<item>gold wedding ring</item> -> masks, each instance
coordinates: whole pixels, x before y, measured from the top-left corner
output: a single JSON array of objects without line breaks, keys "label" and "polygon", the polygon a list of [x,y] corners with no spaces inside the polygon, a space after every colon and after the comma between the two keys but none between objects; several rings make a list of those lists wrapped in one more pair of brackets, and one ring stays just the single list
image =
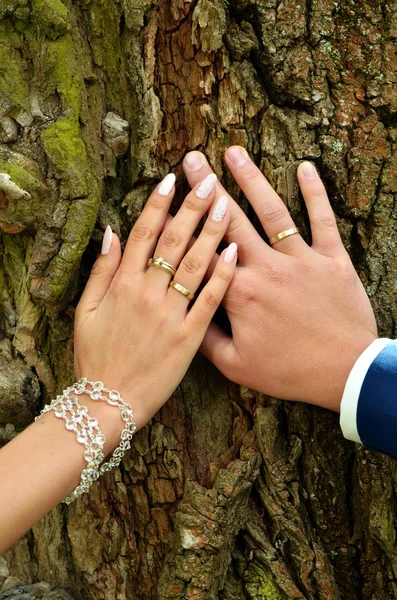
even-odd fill
[{"label": "gold wedding ring", "polygon": [[281,240],[292,235],[299,233],[299,229],[297,227],[293,227],[283,231],[277,235],[270,238],[269,240],[269,244],[272,245]]},{"label": "gold wedding ring", "polygon": [[194,294],[190,292],[190,291],[180,284],[172,280],[169,284],[169,286],[173,288],[184,296],[189,300],[193,300],[195,296]]},{"label": "gold wedding ring", "polygon": [[161,257],[153,257],[148,260],[147,266],[150,267],[155,267],[163,270],[167,272],[172,275],[172,277],[176,274],[176,270],[169,263],[165,262],[163,258]]}]

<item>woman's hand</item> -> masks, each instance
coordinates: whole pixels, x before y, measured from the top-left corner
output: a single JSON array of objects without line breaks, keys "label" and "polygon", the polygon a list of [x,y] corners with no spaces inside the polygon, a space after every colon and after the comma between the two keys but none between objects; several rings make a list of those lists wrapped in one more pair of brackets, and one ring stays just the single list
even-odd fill
[{"label": "woman's hand", "polygon": [[[173,197],[175,177],[170,173],[156,188],[132,230],[122,258],[119,238],[107,228],[104,236],[102,254],[96,262],[76,312],[75,329],[75,369],[77,377],[103,381],[109,389],[116,389],[133,408],[137,429],[146,424],[177,387],[199,347],[213,315],[235,273],[237,244],[231,244],[216,261],[214,255],[229,223],[228,199],[215,192],[216,175],[208,176],[188,195],[175,218],[166,227],[167,213]],[[87,464],[83,456],[82,447],[65,427],[65,423],[50,411],[43,415],[0,451],[0,479],[3,485],[0,500],[0,555],[47,512],[75,489]],[[103,402],[95,402],[83,393],[78,400],[89,407],[89,416],[98,418],[100,427],[106,438],[104,451],[107,455],[119,444],[123,423],[118,410]],[[174,280],[195,294],[211,262],[214,267],[212,276],[188,313],[189,300],[169,285],[171,274],[159,268],[146,267],[152,252],[177,268]],[[186,254],[186,249],[201,218],[209,209],[209,215],[202,232]]]},{"label": "woman's hand", "polygon": [[[197,291],[229,224],[228,198],[215,192],[216,176],[210,175],[196,185],[186,198],[175,218],[164,228],[174,192],[175,175],[169,174],[151,195],[142,213],[132,229],[122,257],[119,238],[107,228],[104,239],[102,255],[97,260],[76,311],[75,328],[75,372],[77,377],[103,381],[106,387],[118,390],[125,401],[132,405],[137,429],[145,425],[168,399],[180,382],[203,339],[214,313],[221,302],[235,271],[237,245],[232,243],[219,257],[210,279],[188,312],[189,300],[169,284],[172,278],[171,274],[159,268],[147,267],[148,259],[153,256],[162,258],[176,269],[175,281],[193,293]],[[209,209],[209,214],[202,231],[187,253],[187,248],[192,236],[202,217]],[[120,420],[115,446],[118,442],[121,426]]]},{"label": "woman's hand", "polygon": [[[372,309],[364,289],[340,238],[333,212],[324,187],[313,165],[305,161],[298,169],[298,180],[309,213],[313,242],[310,248],[299,233],[285,238],[270,246],[260,237],[239,207],[230,199],[231,221],[225,239],[232,237],[239,243],[239,266],[223,302],[232,327],[232,337],[227,336],[215,325],[211,325],[201,349],[226,377],[243,385],[282,399],[303,401],[338,410],[347,378],[357,358],[377,336],[377,329]],[[295,225],[284,204],[243,148],[235,146],[226,151],[226,162],[234,177],[259,217],[266,234],[270,238]],[[190,184],[195,185],[198,180],[212,171],[202,153],[192,152],[184,158],[184,169]],[[225,192],[218,183],[220,194]]]}]

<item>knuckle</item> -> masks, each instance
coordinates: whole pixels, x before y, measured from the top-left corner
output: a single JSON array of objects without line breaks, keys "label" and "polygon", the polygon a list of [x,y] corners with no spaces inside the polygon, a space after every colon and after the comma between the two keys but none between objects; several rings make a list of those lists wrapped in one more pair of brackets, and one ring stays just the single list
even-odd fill
[{"label": "knuckle", "polygon": [[266,267],[266,272],[265,276],[268,282],[275,285],[282,287],[285,285],[287,277],[285,272],[278,264],[269,263]]},{"label": "knuckle", "polygon": [[181,264],[181,267],[183,271],[189,274],[196,274],[200,271],[202,262],[197,258],[193,256],[191,256],[187,255],[183,260]]},{"label": "knuckle", "polygon": [[152,231],[148,227],[141,225],[135,225],[131,231],[131,232],[130,236],[133,241],[144,241],[150,239],[152,236]]},{"label": "knuckle", "polygon": [[158,303],[158,297],[148,290],[146,290],[142,293],[140,305],[142,310],[144,314],[151,314],[157,309]]},{"label": "knuckle", "polygon": [[257,293],[255,289],[252,285],[252,282],[246,281],[242,278],[232,281],[228,289],[228,294],[227,296],[233,305],[246,307],[250,304],[257,301]]},{"label": "knuckle", "polygon": [[273,203],[265,204],[262,209],[261,213],[261,217],[265,220],[267,224],[277,224],[288,216],[288,212],[281,200],[280,203]]},{"label": "knuckle", "polygon": [[336,227],[336,221],[334,215],[329,213],[320,213],[320,214],[313,216],[311,220],[311,225],[316,227],[320,227],[324,229],[329,229],[334,230]]},{"label": "knuckle", "polygon": [[177,345],[179,346],[187,344],[190,342],[191,338],[190,332],[185,327],[181,327],[178,333],[176,341]]},{"label": "knuckle", "polygon": [[120,294],[130,293],[132,286],[131,280],[130,276],[125,273],[117,273],[112,282],[112,286],[116,294]]},{"label": "knuckle", "polygon": [[169,230],[165,230],[160,239],[160,244],[168,248],[174,248],[180,245],[181,241],[181,238],[175,233],[172,230],[168,229]]},{"label": "knuckle", "polygon": [[241,216],[235,216],[237,217],[232,217],[228,227],[228,231],[229,235],[235,232],[242,227],[244,222],[244,218]]},{"label": "knuckle", "polygon": [[155,194],[149,198],[149,199],[146,205],[149,208],[156,210],[163,210],[164,208],[164,199]]},{"label": "knuckle", "polygon": [[203,204],[201,200],[201,202],[192,195],[190,193],[186,198],[184,202],[184,207],[193,212],[202,212],[203,210]]},{"label": "knuckle", "polygon": [[349,281],[352,279],[356,279],[357,275],[353,266],[349,258],[344,257],[339,259],[334,259],[332,263],[332,269],[333,275],[340,279],[345,281]]},{"label": "knuckle", "polygon": [[222,269],[218,269],[216,275],[220,281],[221,279],[222,283],[223,281],[228,282],[231,280],[232,273],[228,270]]},{"label": "knuckle", "polygon": [[213,236],[219,236],[220,234],[220,228],[214,224],[208,221],[207,221],[204,227],[204,231],[206,235]]},{"label": "knuckle", "polygon": [[212,292],[207,292],[204,299],[205,301],[206,306],[211,309],[215,309],[219,305],[220,301],[218,297]]},{"label": "knuckle", "polygon": [[249,161],[244,165],[244,168],[240,170],[239,175],[240,178],[246,181],[250,181],[258,179],[259,177],[263,177],[262,173],[260,171],[256,165],[253,162]]},{"label": "knuckle", "polygon": [[101,276],[104,272],[104,267],[101,263],[101,261],[99,258],[94,264],[92,267],[91,271],[90,276],[95,277]]},{"label": "knuckle", "polygon": [[314,197],[317,200],[321,200],[329,202],[327,192],[323,183],[320,179],[312,180],[312,184],[308,186],[308,192],[310,195],[310,197]]}]

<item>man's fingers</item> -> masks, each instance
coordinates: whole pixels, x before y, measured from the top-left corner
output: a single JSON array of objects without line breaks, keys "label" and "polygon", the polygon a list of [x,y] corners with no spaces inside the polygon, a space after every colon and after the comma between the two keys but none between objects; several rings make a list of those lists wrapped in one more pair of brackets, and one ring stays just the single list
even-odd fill
[{"label": "man's fingers", "polygon": [[97,308],[106,294],[107,291],[119,266],[121,259],[121,248],[118,236],[112,232],[110,226],[107,226],[104,236],[102,252],[106,252],[98,257],[92,268],[90,276],[76,310],[76,324],[87,314]]},{"label": "man's fingers", "polygon": [[306,161],[299,165],[297,173],[300,188],[306,204],[310,220],[313,244],[311,248],[321,254],[331,256],[336,256],[346,253],[344,249],[337,226],[336,220],[324,186],[314,166],[310,162]]},{"label": "man's fingers", "polygon": [[200,348],[200,352],[206,356],[219,370],[223,375],[232,380],[233,380],[233,372],[236,376],[236,367],[238,358],[238,354],[234,345],[233,339],[220,329],[215,323],[211,323],[206,333]]},{"label": "man's fingers", "polygon": [[[230,220],[225,239],[230,243],[234,241],[239,245],[239,258],[240,264],[246,264],[249,260],[252,253],[259,244],[263,244],[263,241],[247,217],[244,212],[227,192],[219,181],[217,184],[217,196],[227,195],[229,201],[230,213]],[[195,151],[187,153],[183,161],[183,168],[190,186],[194,187],[199,181],[212,172],[212,170],[205,157],[201,152]]]},{"label": "man's fingers", "polygon": [[[233,176],[257,214],[269,239],[284,231],[294,227],[294,223],[287,208],[281,199],[249,156],[245,149],[239,146],[232,146],[225,152],[225,160]],[[274,249],[289,254],[295,254],[305,252],[307,246],[300,234],[295,234],[274,243]]]}]

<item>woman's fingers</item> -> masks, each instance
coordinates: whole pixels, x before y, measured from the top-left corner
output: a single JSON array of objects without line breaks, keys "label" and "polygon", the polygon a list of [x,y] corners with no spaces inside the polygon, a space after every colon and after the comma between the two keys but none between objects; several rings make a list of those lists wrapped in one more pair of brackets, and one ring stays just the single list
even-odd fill
[{"label": "woman's fingers", "polygon": [[[249,156],[245,149],[239,146],[232,146],[225,152],[225,159],[232,174],[238,184],[253,207],[269,239],[284,231],[294,227],[294,223],[284,203]],[[300,234],[294,234],[275,243],[272,247],[279,251],[287,253],[302,253],[308,248]]]},{"label": "woman's fingers", "polygon": [[[215,174],[210,174],[199,183],[186,197],[181,207],[176,215],[162,233],[154,252],[154,256],[162,258],[176,270],[185,253],[191,238],[200,221],[209,208],[215,195],[215,187],[217,179]],[[151,268],[147,275],[149,281],[157,280],[160,286],[167,286],[171,278],[170,274],[164,270]]]},{"label": "woman's fingers", "polygon": [[[228,210],[228,200],[227,196],[222,196],[216,199],[211,209],[210,213],[198,238],[184,257],[178,268],[173,280],[194,294],[199,287],[210,265],[219,244],[224,236],[230,217],[230,213]],[[188,302],[184,296],[176,291],[174,288],[170,287],[169,292],[171,306],[187,308]]]},{"label": "woman's fingers", "polygon": [[[212,256],[210,264],[204,277],[204,281],[208,281],[208,280],[211,276],[217,263],[219,257],[219,253],[216,253]],[[186,250],[190,250],[190,249],[196,241],[197,238],[193,235],[189,242]],[[172,222],[173,218],[169,213],[167,217],[163,230]]]},{"label": "woman's fingers", "polygon": [[306,161],[299,165],[297,173],[300,188],[306,204],[309,216],[313,243],[312,248],[319,253],[329,256],[336,256],[346,253],[337,227],[336,220],[324,186],[315,168],[310,162]]},{"label": "woman's fingers", "polygon": [[97,308],[104,297],[108,289],[119,266],[121,259],[121,248],[119,239],[117,235],[113,233],[108,224],[105,231],[102,246],[102,253],[97,259],[92,268],[90,276],[80,300],[76,310],[76,325],[78,326],[80,320],[87,314]]},{"label": "woman's fingers", "polygon": [[[235,241],[239,247],[239,258],[240,264],[246,264],[254,253],[261,243],[261,238],[243,211],[219,182],[217,184],[217,196],[225,195],[229,198],[230,216],[230,222],[226,233],[225,238],[229,243]],[[212,170],[205,157],[201,152],[193,151],[187,154],[183,161],[183,168],[190,186],[193,187],[204,177],[211,173]]]},{"label": "woman's fingers", "polygon": [[147,262],[152,253],[159,235],[167,218],[168,211],[174,195],[175,189],[175,175],[171,172],[157,186],[149,198],[141,214],[134,225],[130,233],[124,252],[122,261],[120,267],[120,272],[124,272],[128,275],[132,273],[145,272]]},{"label": "woman's fingers", "polygon": [[[210,279],[203,289],[200,293],[194,305],[186,317],[186,326],[188,330],[203,336],[205,332],[210,324],[215,312],[220,305],[235,272],[237,260],[237,244],[233,242],[220,255],[218,262]],[[174,291],[175,295],[178,292]]]}]

